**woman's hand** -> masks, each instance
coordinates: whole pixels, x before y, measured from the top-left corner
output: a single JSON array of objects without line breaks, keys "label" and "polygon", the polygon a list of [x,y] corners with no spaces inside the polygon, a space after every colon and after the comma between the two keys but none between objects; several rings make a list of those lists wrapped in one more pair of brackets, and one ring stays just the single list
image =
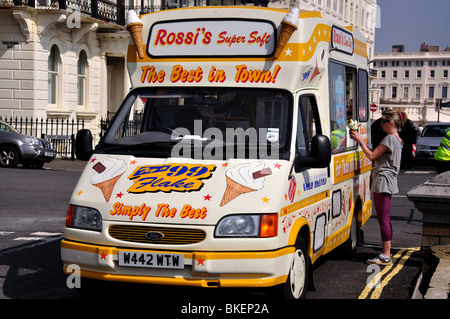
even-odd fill
[{"label": "woman's hand", "polygon": [[362,144],[364,142],[362,137],[358,132],[354,130],[350,130],[349,135],[351,139],[355,140],[358,144]]}]

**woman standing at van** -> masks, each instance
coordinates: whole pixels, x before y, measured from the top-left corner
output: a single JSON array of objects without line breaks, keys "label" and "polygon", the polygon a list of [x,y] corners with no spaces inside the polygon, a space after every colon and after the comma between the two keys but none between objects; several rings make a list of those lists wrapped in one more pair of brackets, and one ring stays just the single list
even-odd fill
[{"label": "woman standing at van", "polygon": [[382,113],[381,125],[383,130],[387,135],[373,151],[365,144],[363,139],[359,133],[355,131],[350,130],[350,137],[360,145],[362,150],[369,160],[373,161],[372,180],[372,187],[373,197],[379,223],[382,241],[382,253],[376,257],[368,260],[368,263],[373,264],[388,265],[393,261],[390,253],[392,236],[392,227],[390,219],[390,214],[391,198],[392,194],[398,193],[397,177],[400,169],[403,141],[399,136],[399,131],[404,125],[407,119],[407,115],[403,112],[392,110],[387,110]]}]

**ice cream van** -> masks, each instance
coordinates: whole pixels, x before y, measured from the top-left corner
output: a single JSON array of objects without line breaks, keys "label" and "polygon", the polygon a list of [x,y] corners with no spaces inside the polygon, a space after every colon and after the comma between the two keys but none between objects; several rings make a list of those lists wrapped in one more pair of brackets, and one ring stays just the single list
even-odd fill
[{"label": "ice cream van", "polygon": [[88,162],[70,199],[61,251],[65,272],[71,275],[70,264],[79,266],[82,279],[206,287],[276,287],[280,295],[288,299],[302,299],[312,278],[312,266],[320,257],[338,248],[350,255],[355,252],[362,227],[371,215],[372,204],[369,191],[371,163],[349,136],[349,123],[368,139],[368,70],[367,47],[364,37],[352,27],[335,25],[316,12],[256,7],[197,7],[169,10],[138,16],[128,13],[130,38],[127,60],[132,88],[120,107],[106,133],[94,149],[90,131],[82,130],[76,135],[77,157]]}]

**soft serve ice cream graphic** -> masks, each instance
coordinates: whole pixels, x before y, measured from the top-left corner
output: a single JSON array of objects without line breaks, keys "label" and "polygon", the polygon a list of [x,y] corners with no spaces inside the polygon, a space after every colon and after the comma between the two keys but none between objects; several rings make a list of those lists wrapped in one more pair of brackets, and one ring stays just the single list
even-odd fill
[{"label": "soft serve ice cream graphic", "polygon": [[123,161],[117,158],[109,156],[101,162],[97,163],[92,167],[95,171],[90,180],[91,184],[97,187],[101,190],[106,201],[109,202],[113,189],[118,180],[123,174],[127,169],[127,164]]},{"label": "soft serve ice cream graphic", "polygon": [[220,205],[221,207],[237,197],[243,194],[263,189],[265,177],[272,174],[271,168],[264,168],[265,164],[262,162],[251,162],[253,163],[240,164],[226,171],[226,180],[227,186]]}]

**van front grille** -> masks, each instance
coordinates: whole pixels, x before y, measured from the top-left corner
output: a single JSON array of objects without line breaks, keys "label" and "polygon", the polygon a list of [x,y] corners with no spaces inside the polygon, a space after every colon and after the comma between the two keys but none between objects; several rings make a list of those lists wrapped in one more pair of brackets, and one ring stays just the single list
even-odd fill
[{"label": "van front grille", "polygon": [[[151,226],[119,225],[114,225],[109,228],[109,235],[117,240],[140,243],[174,245],[192,244],[201,242],[205,239],[206,235],[202,230],[193,229],[177,228],[151,227]],[[151,234],[146,236],[149,232]]]}]

